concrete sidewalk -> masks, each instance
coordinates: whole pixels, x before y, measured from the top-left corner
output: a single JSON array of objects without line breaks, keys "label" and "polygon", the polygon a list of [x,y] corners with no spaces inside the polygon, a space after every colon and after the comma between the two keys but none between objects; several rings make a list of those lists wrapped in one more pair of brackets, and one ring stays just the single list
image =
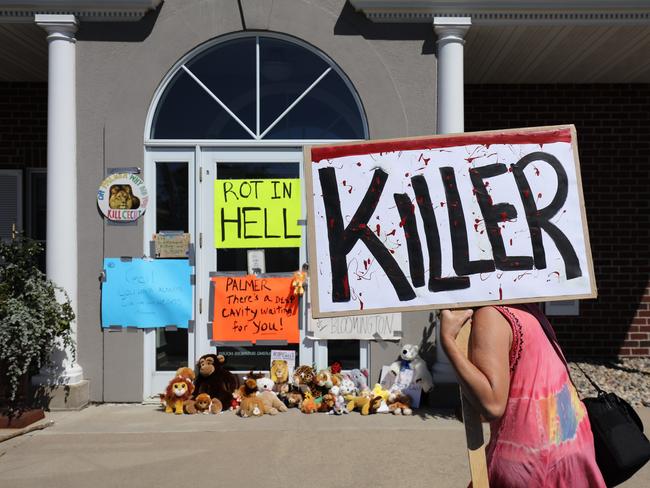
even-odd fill
[{"label": "concrete sidewalk", "polygon": [[[288,486],[369,487],[466,487],[469,478],[463,425],[451,417],[430,412],[410,417],[386,415],[361,416],[357,413],[339,417],[322,414],[304,415],[295,410],[272,417],[242,419],[229,412],[218,415],[177,416],[165,414],[154,405],[111,405],[105,404],[74,412],[50,412],[44,421],[54,421],[52,426],[0,442],[0,487],[32,487],[72,488],[135,487],[145,486],[166,487],[226,486],[276,488]],[[650,487],[650,464],[622,487],[629,488]],[[646,425],[650,425],[650,408],[640,412]]]}]

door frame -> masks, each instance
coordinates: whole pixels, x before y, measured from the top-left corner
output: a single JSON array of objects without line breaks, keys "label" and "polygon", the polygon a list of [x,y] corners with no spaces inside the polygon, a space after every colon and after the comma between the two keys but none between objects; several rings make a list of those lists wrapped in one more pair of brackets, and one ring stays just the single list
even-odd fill
[{"label": "door frame", "polygon": [[[209,230],[203,232],[202,241],[203,246],[197,246],[196,275],[198,283],[209,283],[211,268],[216,261],[213,226],[214,186],[216,167],[219,163],[239,163],[243,164],[259,162],[274,163],[298,163],[301,186],[301,219],[306,221],[306,197],[304,189],[303,158],[302,145],[294,147],[252,147],[240,148],[206,147],[200,148],[200,164],[198,179],[199,183],[197,213],[197,228]],[[196,340],[197,359],[202,354],[213,352],[213,347],[208,339],[208,329],[209,314],[206,305],[210,303],[208,286],[197,287],[197,302],[203,313],[197,313],[195,341]],[[304,318],[301,313],[299,320],[300,333],[299,358],[300,364],[313,364],[325,348],[321,342],[306,338]],[[299,254],[299,266],[308,261],[306,231],[305,226]],[[235,371],[240,374],[247,371]]]}]

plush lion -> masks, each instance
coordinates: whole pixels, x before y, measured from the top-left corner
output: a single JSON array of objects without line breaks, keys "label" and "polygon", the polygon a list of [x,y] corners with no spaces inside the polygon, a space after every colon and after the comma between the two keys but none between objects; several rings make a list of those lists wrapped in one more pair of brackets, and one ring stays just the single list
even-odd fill
[{"label": "plush lion", "polygon": [[166,390],[164,398],[166,407],[164,412],[169,413],[183,414],[183,407],[185,402],[189,400],[194,390],[194,385],[190,380],[181,376],[175,376],[170,382]]},{"label": "plush lion", "polygon": [[266,411],[265,405],[262,399],[257,396],[257,384],[255,378],[248,378],[240,388],[239,391],[241,399],[240,405],[237,414],[243,418],[262,416]]}]

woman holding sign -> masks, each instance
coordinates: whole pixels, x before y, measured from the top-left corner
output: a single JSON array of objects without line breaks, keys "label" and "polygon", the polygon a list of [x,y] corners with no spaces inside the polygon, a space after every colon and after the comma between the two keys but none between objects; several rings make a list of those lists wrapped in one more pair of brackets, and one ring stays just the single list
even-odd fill
[{"label": "woman holding sign", "polygon": [[[490,487],[559,487],[590,488],[606,486],[596,463],[592,431],[585,407],[578,397],[565,366],[547,337],[544,327],[553,338],[551,326],[535,305],[484,307],[477,310],[444,310],[441,315],[441,344],[455,369],[466,398],[490,423],[491,438],[486,453]],[[472,323],[467,358],[461,351],[455,340],[461,328],[471,317]]]}]

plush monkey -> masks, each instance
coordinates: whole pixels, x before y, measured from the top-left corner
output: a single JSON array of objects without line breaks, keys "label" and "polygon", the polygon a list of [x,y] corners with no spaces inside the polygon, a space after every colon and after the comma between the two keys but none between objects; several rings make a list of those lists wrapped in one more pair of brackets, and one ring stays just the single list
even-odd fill
[{"label": "plush monkey", "polygon": [[197,364],[197,377],[195,383],[195,396],[205,392],[213,399],[218,399],[223,407],[228,408],[232,405],[233,396],[232,393],[239,388],[239,379],[224,367],[225,359],[223,355],[209,354],[201,356]]}]

